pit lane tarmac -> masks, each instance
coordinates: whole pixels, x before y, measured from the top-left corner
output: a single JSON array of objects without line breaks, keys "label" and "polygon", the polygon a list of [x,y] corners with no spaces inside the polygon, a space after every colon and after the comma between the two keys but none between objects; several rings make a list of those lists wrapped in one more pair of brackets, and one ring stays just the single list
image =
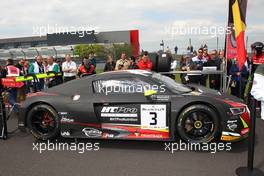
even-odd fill
[{"label": "pit lane tarmac", "polygon": [[[235,169],[239,167],[247,165],[247,140],[232,144],[232,151],[220,151],[214,154],[209,152],[189,151],[179,151],[172,153],[165,150],[164,142],[136,141],[98,140],[78,140],[78,143],[83,142],[99,143],[100,150],[96,151],[87,151],[82,154],[75,151],[45,151],[40,154],[38,151],[33,151],[33,143],[36,141],[31,134],[17,131],[6,141],[0,140],[0,176],[54,176],[60,175],[65,176],[98,176],[112,175],[115,176],[164,176],[168,175],[181,176],[231,176],[235,175]],[[255,167],[264,170],[264,120],[257,119],[256,139],[255,162]],[[8,123],[9,130],[15,129],[16,119],[12,117]],[[75,141],[66,139],[67,144]],[[59,139],[60,143],[64,139]]]}]

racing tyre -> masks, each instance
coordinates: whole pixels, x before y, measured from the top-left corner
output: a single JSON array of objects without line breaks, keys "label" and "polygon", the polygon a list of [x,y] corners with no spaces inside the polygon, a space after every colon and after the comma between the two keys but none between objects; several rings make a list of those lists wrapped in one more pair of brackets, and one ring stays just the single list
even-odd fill
[{"label": "racing tyre", "polygon": [[181,139],[189,143],[207,143],[211,142],[215,139],[217,139],[220,133],[220,126],[219,119],[216,112],[211,108],[205,105],[192,105],[183,110],[178,119],[177,120],[177,132]]},{"label": "racing tyre", "polygon": [[40,104],[33,107],[28,113],[27,124],[30,131],[34,136],[36,138],[40,140],[50,140],[55,138],[59,135],[60,131],[60,122],[59,117],[57,113],[53,108],[49,106],[44,104]]}]

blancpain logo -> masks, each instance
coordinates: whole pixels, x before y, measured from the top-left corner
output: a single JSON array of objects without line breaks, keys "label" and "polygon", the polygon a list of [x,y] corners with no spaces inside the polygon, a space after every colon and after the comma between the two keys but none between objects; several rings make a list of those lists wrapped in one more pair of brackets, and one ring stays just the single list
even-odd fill
[{"label": "blancpain logo", "polygon": [[154,106],[149,108],[144,108],[143,106],[142,110],[145,111],[156,111],[154,112],[159,111],[163,111],[166,109],[164,108],[158,108]]}]

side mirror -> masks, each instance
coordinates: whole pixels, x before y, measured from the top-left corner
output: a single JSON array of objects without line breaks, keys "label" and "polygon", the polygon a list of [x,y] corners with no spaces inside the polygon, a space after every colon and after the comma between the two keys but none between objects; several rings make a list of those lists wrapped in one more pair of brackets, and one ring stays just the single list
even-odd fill
[{"label": "side mirror", "polygon": [[144,92],[144,96],[149,100],[153,100],[152,98],[152,94],[153,95],[157,94],[157,91],[153,90],[148,90]]}]

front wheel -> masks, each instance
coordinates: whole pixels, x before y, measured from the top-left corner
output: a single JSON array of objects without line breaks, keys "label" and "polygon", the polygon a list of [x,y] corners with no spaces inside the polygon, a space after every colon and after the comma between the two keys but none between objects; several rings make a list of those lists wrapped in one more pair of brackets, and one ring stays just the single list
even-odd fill
[{"label": "front wheel", "polygon": [[44,104],[40,104],[33,107],[28,113],[27,124],[29,129],[34,136],[36,138],[42,140],[50,140],[55,138],[59,135],[60,131],[60,122],[59,117],[57,113],[53,108],[49,106]]},{"label": "front wheel", "polygon": [[189,143],[206,143],[211,142],[219,136],[220,130],[219,119],[215,111],[211,108],[205,105],[192,105],[183,110],[178,119],[177,120],[177,132],[181,139]]}]

